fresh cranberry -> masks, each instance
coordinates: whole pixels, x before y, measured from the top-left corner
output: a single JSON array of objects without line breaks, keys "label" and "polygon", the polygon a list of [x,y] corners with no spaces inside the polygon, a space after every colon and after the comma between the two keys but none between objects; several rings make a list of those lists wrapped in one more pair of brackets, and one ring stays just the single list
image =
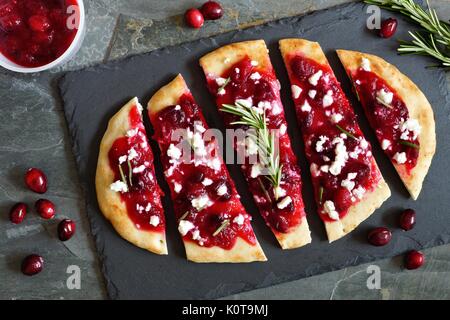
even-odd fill
[{"label": "fresh cranberry", "polygon": [[222,7],[218,2],[212,1],[208,1],[204,3],[200,9],[201,12],[206,20],[215,20],[221,18],[223,15],[223,11]]},{"label": "fresh cranberry", "polygon": [[23,274],[30,276],[40,273],[42,271],[44,264],[44,259],[40,256],[36,254],[34,254],[27,256],[22,262],[22,264],[21,269]]},{"label": "fresh cranberry", "polygon": [[202,27],[204,22],[204,18],[202,14],[199,10],[195,8],[190,8],[192,9],[187,10],[185,14],[185,18],[186,22],[190,27],[194,28],[198,28]]},{"label": "fresh cranberry", "polygon": [[58,236],[61,241],[66,241],[68,240],[74,235],[76,228],[75,222],[69,219],[63,219],[58,225]]},{"label": "fresh cranberry", "polygon": [[30,168],[26,173],[25,178],[25,182],[29,189],[37,193],[44,194],[47,190],[47,179],[44,173],[40,169],[34,168]]},{"label": "fresh cranberry", "polygon": [[24,203],[17,203],[11,208],[10,213],[10,219],[12,223],[17,224],[21,223],[24,219],[27,213],[27,205]]},{"label": "fresh cranberry", "polygon": [[335,194],[334,197],[334,201],[339,211],[344,211],[352,205],[352,195],[347,188],[339,188]]},{"label": "fresh cranberry", "polygon": [[412,209],[407,209],[403,211],[400,217],[400,226],[403,230],[407,231],[413,229],[414,225],[415,227],[416,219],[416,214],[414,210]]},{"label": "fresh cranberry", "polygon": [[291,62],[291,67],[292,71],[296,77],[297,76],[300,80],[305,80],[315,73],[315,68],[311,64],[304,60],[300,57],[294,57]]},{"label": "fresh cranberry", "polygon": [[40,15],[33,15],[35,16],[31,16],[28,20],[28,23],[32,30],[36,31],[37,32],[44,32],[51,27],[50,22],[47,17]]},{"label": "fresh cranberry", "polygon": [[40,199],[35,203],[35,207],[38,213],[42,218],[46,219],[50,219],[54,217],[55,215],[55,205],[50,200],[44,199]]},{"label": "fresh cranberry", "polygon": [[398,24],[396,19],[394,18],[389,18],[385,20],[381,23],[380,33],[379,31],[379,33],[380,37],[385,38],[389,38],[395,34],[397,27]]},{"label": "fresh cranberry", "polygon": [[369,232],[368,237],[369,242],[373,245],[376,246],[383,246],[389,243],[392,237],[392,234],[390,230],[384,227],[378,227]]},{"label": "fresh cranberry", "polygon": [[193,183],[198,183],[203,181],[205,176],[203,172],[201,171],[196,170],[191,176],[190,179]]},{"label": "fresh cranberry", "polygon": [[413,250],[409,252],[408,252],[405,258],[405,267],[409,270],[417,269],[423,265],[425,261],[425,259],[424,254],[419,251]]},{"label": "fresh cranberry", "polygon": [[33,39],[36,43],[44,45],[50,45],[52,42],[54,38],[54,33],[53,31],[48,33],[44,32],[35,32],[33,36]]}]

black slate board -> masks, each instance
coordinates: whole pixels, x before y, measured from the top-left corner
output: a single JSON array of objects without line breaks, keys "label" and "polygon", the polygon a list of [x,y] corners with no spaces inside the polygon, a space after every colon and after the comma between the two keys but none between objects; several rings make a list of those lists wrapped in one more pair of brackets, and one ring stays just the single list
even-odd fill
[{"label": "black slate board", "polygon": [[[101,259],[110,297],[119,299],[142,298],[164,299],[171,298],[215,298],[313,275],[400,254],[409,249],[435,246],[450,242],[450,216],[448,212],[450,176],[448,172],[448,156],[450,149],[449,97],[443,71],[424,68],[433,61],[422,57],[398,57],[395,51],[397,41],[380,39],[365,27],[366,16],[364,4],[357,3],[336,7],[304,16],[288,18],[244,30],[236,31],[144,54],[66,74],[59,84],[68,125],[73,141],[73,148],[87,202],[87,210]],[[172,79],[178,72],[182,73],[204,112],[210,126],[223,128],[212,99],[208,94],[198,60],[204,54],[220,46],[233,42],[264,38],[270,49],[271,58],[282,85],[282,97],[289,122],[289,131],[296,152],[299,156],[304,178],[304,197],[313,239],[312,244],[296,250],[282,251],[256,211],[237,169],[229,166],[246,206],[253,215],[255,231],[269,260],[265,263],[241,264],[195,264],[186,261],[169,202],[165,198],[169,252],[169,256],[158,256],[135,247],[119,237],[99,211],[95,195],[94,180],[99,144],[109,118],[133,96],[138,96],[144,105],[158,88]],[[289,97],[289,84],[276,41],[288,37],[300,37],[320,42],[345,90],[355,106],[360,124],[374,148],[374,153],[385,178],[391,187],[392,196],[379,210],[347,237],[328,245],[323,226],[315,211],[308,168],[303,156],[303,148],[296,123],[293,105]],[[354,49],[379,55],[394,64],[420,86],[434,107],[437,135],[437,151],[418,202],[413,202],[387,159],[382,153],[350,90],[350,86],[334,51],[337,48]],[[368,228],[385,224],[395,230],[390,245],[380,248],[367,245],[365,238]],[[398,209],[412,207],[418,211],[418,223],[415,229],[406,233],[395,228]],[[406,31],[414,27],[398,16],[399,23],[397,38],[407,38]]]}]

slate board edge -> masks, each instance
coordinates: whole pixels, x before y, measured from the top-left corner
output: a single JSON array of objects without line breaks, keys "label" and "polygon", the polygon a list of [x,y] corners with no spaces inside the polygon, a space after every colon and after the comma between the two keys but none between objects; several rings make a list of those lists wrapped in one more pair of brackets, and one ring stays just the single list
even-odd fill
[{"label": "slate board edge", "polygon": [[[61,97],[64,97],[64,86],[72,80],[70,78],[80,72],[95,72],[110,68],[122,63],[133,60],[137,57],[145,55],[153,55],[157,56],[169,52],[173,48],[190,44],[195,44],[220,35],[232,34],[237,35],[242,32],[249,29],[256,29],[264,27],[269,27],[276,24],[282,24],[291,21],[301,21],[304,17],[338,9],[347,9],[361,5],[359,2],[334,6],[326,9],[310,12],[296,16],[288,17],[269,22],[259,25],[237,30],[234,30],[184,43],[174,45],[161,48],[145,53],[141,53],[95,65],[90,66],[82,69],[68,72],[63,75],[58,82]],[[106,265],[107,257],[103,255],[103,241],[101,241],[101,236],[95,229],[94,225],[90,223],[91,232],[95,239],[96,246],[102,266],[102,271],[104,276],[109,298],[114,299],[118,298],[118,292],[113,282],[108,276],[108,271]],[[307,270],[292,277],[280,278],[268,284],[236,291],[237,292],[230,292],[226,295],[242,292],[249,291],[303,278],[318,274],[313,270]],[[350,263],[343,263],[343,265],[333,266],[328,266],[322,269],[322,273],[339,270],[345,267],[352,266],[377,260],[380,257],[374,256],[366,256],[354,260]],[[72,143],[72,147],[77,165],[78,170],[79,155],[77,143],[75,133],[70,124],[70,114],[65,112],[66,121],[68,125]],[[439,77],[439,87],[442,94],[446,101],[446,108],[448,114],[449,112],[450,93],[446,90],[447,82],[444,72],[441,71]],[[450,242],[450,231],[446,234],[442,234],[428,243],[418,245],[422,248],[427,248],[445,244]],[[82,191],[86,199],[87,188],[85,183],[80,179]],[[86,203],[86,211],[91,223],[93,216],[88,207],[88,203]],[[66,104],[63,109],[67,110]],[[216,299],[221,296],[215,296]],[[393,256],[385,256],[387,258]]]}]

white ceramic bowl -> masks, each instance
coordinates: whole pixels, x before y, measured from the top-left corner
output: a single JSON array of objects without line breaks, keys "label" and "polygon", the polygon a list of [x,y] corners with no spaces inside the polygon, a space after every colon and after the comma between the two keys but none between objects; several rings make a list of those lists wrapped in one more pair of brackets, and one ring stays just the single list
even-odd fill
[{"label": "white ceramic bowl", "polygon": [[27,67],[21,66],[8,59],[4,55],[0,53],[0,66],[15,72],[26,73],[31,73],[44,71],[60,65],[66,62],[74,56],[77,52],[81,46],[82,42],[84,38],[85,30],[85,10],[83,0],[77,0],[78,5],[80,14],[79,27],[74,39],[71,44],[63,54],[55,60],[45,65],[38,67]]}]

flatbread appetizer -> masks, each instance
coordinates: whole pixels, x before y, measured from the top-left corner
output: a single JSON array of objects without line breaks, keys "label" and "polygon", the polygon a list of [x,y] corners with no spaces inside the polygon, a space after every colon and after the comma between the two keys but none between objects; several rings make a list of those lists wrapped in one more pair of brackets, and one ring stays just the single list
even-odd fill
[{"label": "flatbread appetizer", "polygon": [[107,129],[101,142],[96,173],[96,191],[99,206],[103,214],[111,223],[117,232],[126,240],[137,246],[158,254],[167,254],[164,211],[161,202],[161,195],[163,194],[156,181],[153,162],[154,158],[146,136],[146,132],[142,120],[142,107],[139,103],[137,98],[133,98],[110,119]]},{"label": "flatbread appetizer", "polygon": [[268,53],[264,40],[254,40],[226,45],[202,57],[200,63],[206,76],[208,87],[216,100],[216,104],[222,115],[227,129],[241,129],[250,133],[243,139],[235,139],[234,146],[238,155],[242,155],[241,168],[257,206],[266,223],[271,229],[283,249],[298,248],[311,242],[310,232],[306,218],[302,196],[302,184],[301,175],[296,156],[292,150],[283,108],[280,98],[280,84],[276,77]]},{"label": "flatbread appetizer", "polygon": [[196,262],[226,262],[235,263],[242,262],[265,261],[266,258],[257,240],[250,223],[251,217],[240,202],[240,197],[236,190],[223,161],[218,152],[218,144],[208,127],[200,110],[181,75],[178,75],[174,80],[156,92],[148,104],[148,111],[151,122],[155,130],[154,138],[158,143],[161,150],[161,158],[166,179],[170,188],[179,231],[182,237],[186,249],[187,259]]},{"label": "flatbread appetizer", "polygon": [[324,222],[330,243],[349,233],[374,212],[390,195],[390,191],[379,170],[371,151],[371,145],[364,137],[357,123],[356,115],[341,88],[319,44],[301,39],[285,39],[280,41],[280,48],[291,82],[292,95],[296,109],[298,121],[301,126],[307,159],[309,160],[316,201],[320,216]]},{"label": "flatbread appetizer", "polygon": [[419,195],[436,149],[435,125],[432,107],[422,92],[407,76],[403,74],[395,67],[379,57],[369,54],[359,52],[343,50],[337,50],[338,55],[353,85],[361,104],[382,148],[393,164],[404,184],[415,201]]}]

